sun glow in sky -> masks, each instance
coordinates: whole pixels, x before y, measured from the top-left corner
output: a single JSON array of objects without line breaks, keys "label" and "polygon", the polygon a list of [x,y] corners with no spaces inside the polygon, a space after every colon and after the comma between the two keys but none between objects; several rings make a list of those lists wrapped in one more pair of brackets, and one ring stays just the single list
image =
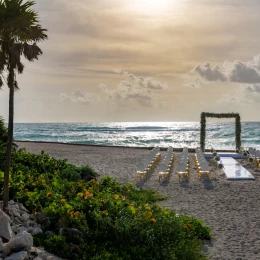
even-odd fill
[{"label": "sun glow in sky", "polygon": [[[253,111],[260,111],[260,36],[259,32],[260,22],[260,1],[256,0],[75,0],[71,1],[59,0],[37,0],[34,9],[38,12],[42,26],[48,30],[48,40],[40,44],[43,54],[38,60],[32,63],[24,61],[25,67],[24,73],[17,75],[20,90],[15,93],[15,122],[60,122],[157,121],[199,121],[201,112],[227,113],[232,112],[240,113],[242,121],[260,121],[260,114]],[[0,92],[0,115],[8,120],[8,88],[5,84]]]},{"label": "sun glow in sky", "polygon": [[152,15],[161,14],[167,11],[171,7],[175,5],[177,5],[180,0],[134,0],[133,3],[134,8],[137,12],[142,13],[148,14]]}]

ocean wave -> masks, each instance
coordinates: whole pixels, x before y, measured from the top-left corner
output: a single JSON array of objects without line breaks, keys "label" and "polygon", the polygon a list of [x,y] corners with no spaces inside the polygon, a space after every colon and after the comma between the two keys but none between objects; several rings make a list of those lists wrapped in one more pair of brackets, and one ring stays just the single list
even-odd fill
[{"label": "ocean wave", "polygon": [[[135,146],[159,146],[163,147],[171,145],[175,147],[184,147],[182,146],[194,147],[198,146],[200,141],[200,127],[198,123],[169,123],[160,125],[159,123],[150,123],[146,125],[143,123],[91,123],[87,124],[79,123],[54,123],[50,124],[15,124],[14,129],[14,140],[31,141],[60,142],[65,143],[88,144],[104,145]],[[235,130],[234,123],[207,123],[206,136],[206,146],[214,143],[214,148],[225,149],[235,148]],[[260,122],[250,123],[242,123],[242,132],[241,134],[242,146],[247,146],[260,147],[260,137],[259,132]]]}]

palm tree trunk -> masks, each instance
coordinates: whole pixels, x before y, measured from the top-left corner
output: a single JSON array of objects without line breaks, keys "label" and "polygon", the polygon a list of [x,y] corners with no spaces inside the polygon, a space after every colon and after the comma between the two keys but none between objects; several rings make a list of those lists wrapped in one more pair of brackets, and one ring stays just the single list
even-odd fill
[{"label": "palm tree trunk", "polygon": [[14,110],[14,70],[12,69],[11,68],[9,82],[8,81],[9,88],[9,110],[8,131],[8,135],[7,148],[5,164],[4,178],[3,197],[3,211],[7,211],[9,199],[9,174],[11,162],[11,157],[13,138],[13,130]]}]

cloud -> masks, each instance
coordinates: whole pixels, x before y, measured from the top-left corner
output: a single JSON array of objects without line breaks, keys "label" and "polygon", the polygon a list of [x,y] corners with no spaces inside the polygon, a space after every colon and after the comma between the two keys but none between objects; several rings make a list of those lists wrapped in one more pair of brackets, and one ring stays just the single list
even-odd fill
[{"label": "cloud", "polygon": [[134,74],[129,73],[125,71],[118,70],[114,70],[115,73],[120,74],[126,77],[128,77],[134,86],[137,87],[145,88],[157,90],[167,89],[168,87],[169,86],[165,83],[163,83],[150,77],[147,78],[135,76]]},{"label": "cloud", "polygon": [[113,101],[120,102],[135,101],[141,105],[142,106],[153,106],[155,103],[155,94],[150,91],[152,90],[145,89],[141,89],[133,85],[129,82],[125,81],[121,81],[118,85],[116,89],[111,89],[106,86],[107,85],[101,84],[98,86],[102,91],[104,93],[107,95],[108,99]]},{"label": "cloud", "polygon": [[164,90],[168,88],[167,84],[151,78],[147,78],[136,76],[134,74],[119,70],[114,70],[115,73],[120,74],[126,78],[119,83],[115,89],[110,88],[104,84],[100,84],[98,87],[102,90],[102,92],[106,94],[108,99],[119,102],[125,102],[129,101],[138,103],[142,106],[153,106],[159,104],[156,100],[157,95],[154,91],[160,91]]},{"label": "cloud", "polygon": [[246,92],[251,93],[256,93],[260,94],[260,86],[258,85],[254,86],[249,86],[246,88]]},{"label": "cloud", "polygon": [[197,76],[196,80],[200,79],[203,80],[203,83],[221,81],[221,82],[242,83],[253,84],[260,83],[260,55],[256,55],[252,60],[245,62],[237,60],[232,62],[225,61],[221,67],[217,66],[213,67],[208,62],[203,65],[204,66],[198,65],[194,68],[191,72],[191,74],[195,74]]},{"label": "cloud", "polygon": [[230,82],[247,83],[260,83],[260,73],[259,68],[252,62],[248,62],[236,61],[231,64],[231,69],[229,72],[229,80]]},{"label": "cloud", "polygon": [[194,72],[198,74],[200,77],[205,79],[208,81],[221,81],[223,82],[227,80],[227,79],[226,75],[222,72],[221,72],[219,67],[217,66],[216,66],[212,68],[211,69],[211,65],[209,63],[205,63],[202,67],[199,65],[194,68]]},{"label": "cloud", "polygon": [[91,94],[89,93],[83,93],[81,90],[77,89],[76,89],[69,95],[65,93],[61,93],[60,95],[62,103],[63,102],[70,102],[74,103],[87,104],[87,105],[91,104]]}]

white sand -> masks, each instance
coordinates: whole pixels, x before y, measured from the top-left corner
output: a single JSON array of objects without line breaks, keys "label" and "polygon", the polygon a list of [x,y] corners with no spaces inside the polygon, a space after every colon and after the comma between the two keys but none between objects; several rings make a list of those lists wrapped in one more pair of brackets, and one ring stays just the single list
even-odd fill
[{"label": "white sand", "polygon": [[[187,213],[199,219],[203,219],[206,225],[211,228],[214,239],[212,243],[207,243],[205,250],[215,260],[256,260],[260,258],[260,170],[245,160],[237,160],[250,172],[254,175],[255,181],[232,181],[226,180],[223,171],[217,173],[217,179],[212,174],[212,178],[209,182],[206,178],[201,181],[198,178],[195,168],[193,154],[189,154],[192,164],[191,177],[189,182],[185,181],[179,183],[176,172],[176,167],[179,155],[176,152],[176,159],[174,165],[174,170],[169,182],[158,183],[158,166],[145,183],[139,181],[136,185],[137,188],[154,189],[169,197],[169,200],[163,201],[162,204],[181,213]],[[17,142],[20,148],[26,148],[28,152],[38,153],[42,150],[54,157],[62,159],[67,158],[69,162],[79,165],[91,165],[101,176],[110,175],[115,178],[121,183],[135,182],[135,178],[136,164],[150,152],[146,149],[128,148],[107,147],[45,143],[23,142]]]}]

